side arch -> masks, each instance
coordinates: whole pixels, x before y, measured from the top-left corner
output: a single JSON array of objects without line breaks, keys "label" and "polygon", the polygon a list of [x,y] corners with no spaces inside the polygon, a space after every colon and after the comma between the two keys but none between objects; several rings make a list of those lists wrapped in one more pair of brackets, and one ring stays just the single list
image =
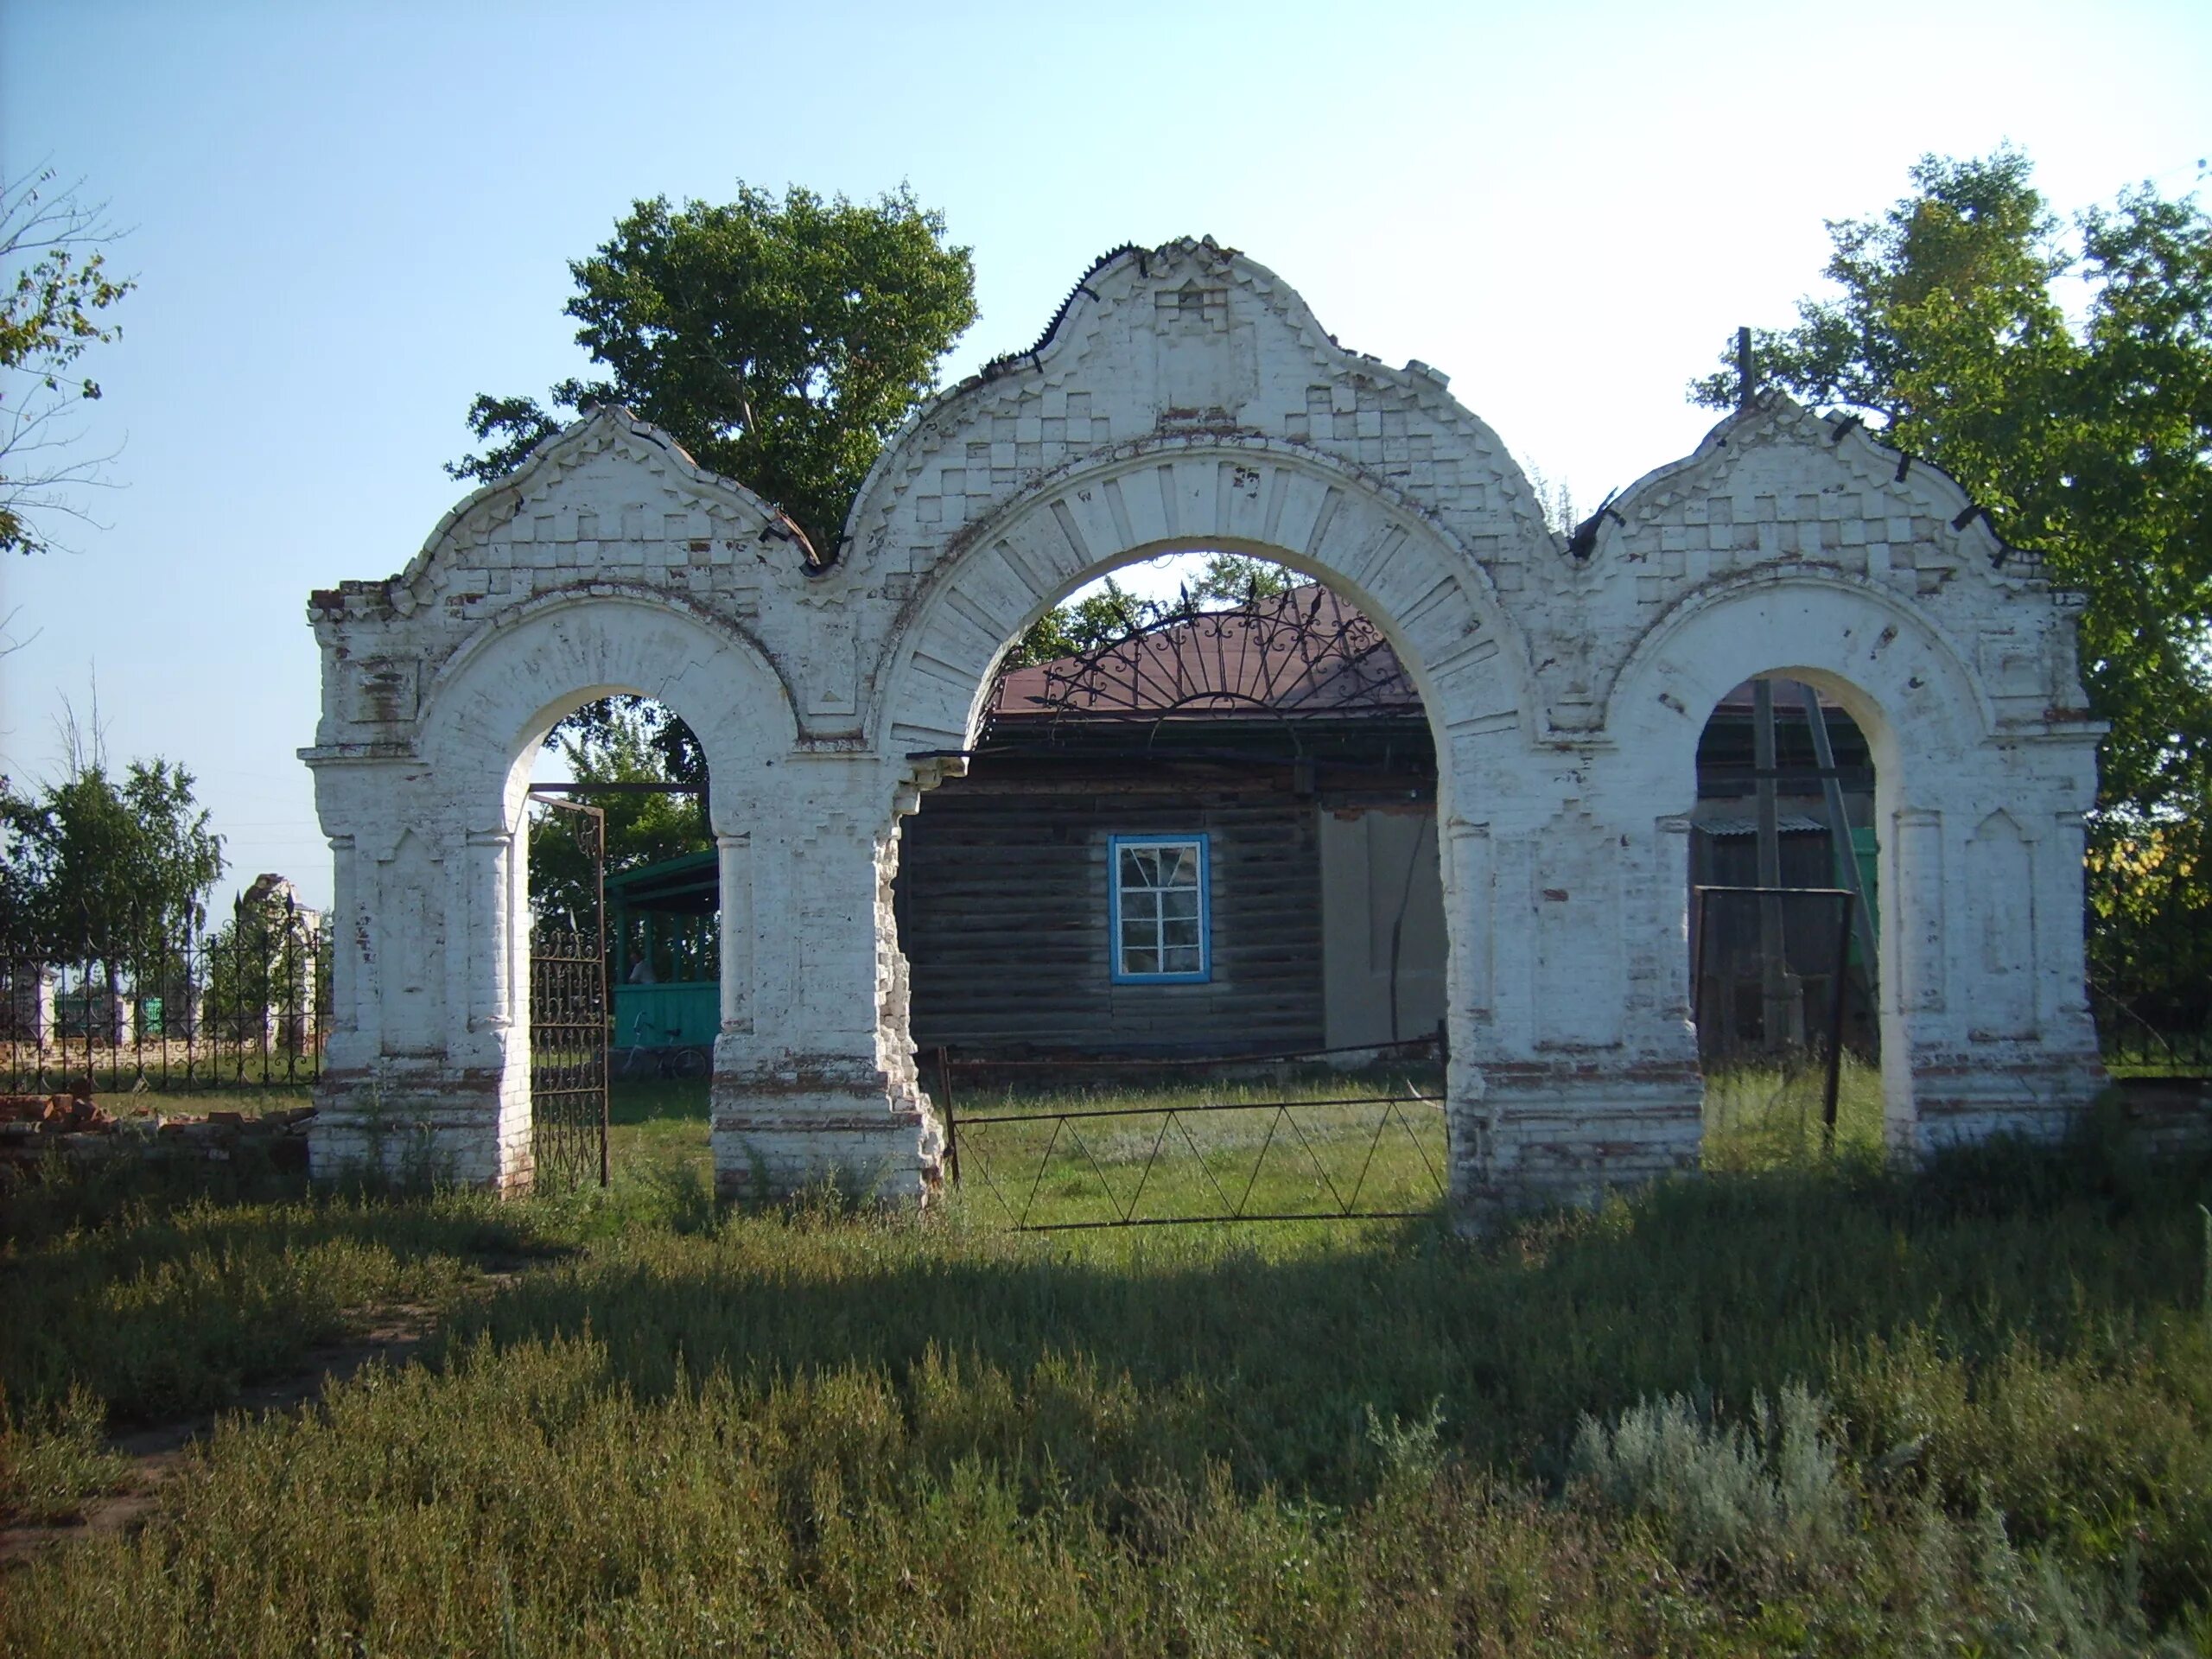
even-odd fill
[{"label": "side arch", "polygon": [[[1688,916],[1687,828],[1696,798],[1696,753],[1709,715],[1725,692],[1748,677],[1775,674],[1815,685],[1841,705],[1866,734],[1876,769],[1873,822],[1878,849],[1878,1001],[1886,1137],[1904,1154],[1996,1130],[2055,1135],[2096,1085],[2095,1044],[2081,991],[2081,816],[2094,789],[2080,734],[2016,729],[1999,721],[1983,678],[1936,623],[1900,597],[1840,575],[1759,573],[1685,600],[1649,630],[1624,663],[1607,699],[1608,787],[1622,815],[1682,825],[1682,849],[1660,874],[1669,916]],[[1674,977],[1684,970],[1672,949],[1650,971]]]},{"label": "side arch", "polygon": [[1695,751],[1707,715],[1727,690],[1751,676],[1779,672],[1819,686],[1838,700],[1868,734],[1878,770],[1894,777],[1904,754],[1929,759],[1978,744],[1994,734],[1997,721],[1986,691],[1961,651],[1932,620],[1882,588],[1841,575],[1808,573],[1780,577],[1765,572],[1702,590],[1679,603],[1643,634],[1615,676],[1605,702],[1604,729],[1618,748],[1638,755],[1640,771],[1665,756],[1666,775],[1694,786]]},{"label": "side arch", "polygon": [[420,746],[422,760],[450,784],[470,828],[512,823],[527,787],[530,757],[547,730],[581,700],[620,693],[652,696],[680,715],[699,738],[710,774],[735,785],[763,760],[791,751],[798,737],[789,690],[766,654],[738,632],[667,594],[616,590],[579,590],[548,596],[479,632],[450,656],[427,691]]},{"label": "side arch", "polygon": [[[413,756],[336,760],[320,769],[317,790],[325,817],[358,827],[336,851],[341,910],[354,917],[334,973],[337,1014],[324,1085],[328,1127],[315,1155],[328,1166],[386,1156],[373,1126],[391,1102],[418,1099],[456,1178],[509,1187],[533,1179],[528,969],[531,941],[524,803],[537,743],[559,718],[588,697],[628,692],[659,700],[694,728],[717,781],[712,810],[728,912],[747,914],[760,804],[795,743],[796,721],[781,679],[751,642],[683,602],[594,583],[547,596],[476,633],[448,657],[427,690]],[[752,1013],[753,949],[741,931],[721,950],[722,1048]]]}]

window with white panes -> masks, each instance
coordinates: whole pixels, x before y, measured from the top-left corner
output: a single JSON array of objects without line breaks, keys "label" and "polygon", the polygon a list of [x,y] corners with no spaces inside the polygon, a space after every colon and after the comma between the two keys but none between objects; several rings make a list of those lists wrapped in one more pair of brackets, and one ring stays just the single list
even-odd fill
[{"label": "window with white panes", "polygon": [[1207,836],[1202,835],[1112,836],[1110,899],[1113,979],[1120,982],[1192,982],[1206,981],[1210,976]]}]

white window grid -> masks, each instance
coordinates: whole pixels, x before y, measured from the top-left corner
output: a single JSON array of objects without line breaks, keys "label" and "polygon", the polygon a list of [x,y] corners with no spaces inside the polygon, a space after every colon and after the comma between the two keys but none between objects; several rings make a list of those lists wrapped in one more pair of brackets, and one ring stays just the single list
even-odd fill
[{"label": "white window grid", "polygon": [[1109,837],[1110,965],[1113,981],[1128,983],[1190,983],[1207,982],[1211,976],[1209,837],[1205,833],[1117,836]]}]

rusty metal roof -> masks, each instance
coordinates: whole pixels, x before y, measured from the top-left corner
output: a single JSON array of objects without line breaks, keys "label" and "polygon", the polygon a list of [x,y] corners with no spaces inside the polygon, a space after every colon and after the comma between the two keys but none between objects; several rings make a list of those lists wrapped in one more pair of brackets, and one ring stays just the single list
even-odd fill
[{"label": "rusty metal roof", "polygon": [[1418,691],[1380,630],[1359,611],[1318,583],[1216,611],[1186,610],[1091,652],[1013,671],[1002,677],[995,695],[992,719],[999,726],[1063,721],[1418,716],[1423,711]]}]

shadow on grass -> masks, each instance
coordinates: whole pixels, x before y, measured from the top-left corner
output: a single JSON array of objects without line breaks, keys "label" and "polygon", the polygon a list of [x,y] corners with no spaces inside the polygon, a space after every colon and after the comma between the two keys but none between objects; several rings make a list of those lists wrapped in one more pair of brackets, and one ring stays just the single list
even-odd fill
[{"label": "shadow on grass", "polygon": [[[1866,1523],[1777,1582],[1842,1632],[1870,1608],[1903,1630],[1944,1594],[1975,1632],[2015,1613],[2011,1586],[2049,1562],[2156,1621],[2183,1620],[2212,1590],[2212,1347],[2203,1317],[2202,1162],[2154,1166],[2094,1135],[2069,1148],[1979,1147],[1904,1176],[1862,1161],[1679,1181],[1586,1212],[1540,1215],[1474,1243],[1435,1221],[1342,1231],[1307,1227],[1014,1236],[953,1205],[931,1217],[864,1209],[831,1196],[759,1212],[717,1211],[695,1165],[626,1173],[614,1191],[502,1206],[457,1196],[359,1204],[397,1229],[421,1206],[477,1205],[545,1243],[607,1236],[488,1294],[456,1297],[423,1366],[365,1374],[299,1420],[218,1438],[196,1493],[134,1545],[30,1581],[51,1599],[18,1628],[70,1631],[192,1629],[175,1650],[226,1650],[238,1618],[314,1586],[279,1651],[358,1618],[378,1585],[404,1586],[374,1617],[448,1629],[456,1562],[497,1567],[481,1608],[564,1631],[662,1583],[687,1608],[720,1592],[741,1620],[779,1596],[810,1630],[834,1629],[859,1586],[899,1622],[951,1583],[1028,1629],[1043,1591],[1081,1583],[1109,1622],[1157,1575],[1167,1625],[1211,1604],[1251,1612],[1292,1573],[1298,1604],[1269,1644],[1286,1649],[1312,1610],[1311,1560],[1352,1549],[1342,1606],[1388,1605],[1509,1523],[1529,1608],[1557,1591],[1562,1562],[1615,1563],[1667,1535],[1626,1497],[1618,1525],[1564,1478],[1586,1417],[1624,1427],[1658,1399],[1694,1454],[1652,1477],[1698,1514],[1742,1486],[1736,1429],[1793,1384],[1821,1399],[1811,1476],[1847,1487],[1837,1511]],[[1675,1538],[1675,1567],[1644,1554],[1618,1570],[1616,1592],[1699,1618],[1763,1619],[1768,1590]],[[372,1241],[327,1236],[279,1269],[323,1295],[346,1273],[369,1285],[400,1255]],[[1758,1626],[1737,1651],[1852,1650],[1853,1644]],[[2139,1629],[2115,1617],[2116,1643],[2078,1651],[2144,1651]],[[1647,1635],[1580,1650],[1689,1650]],[[158,1224],[215,1227],[207,1206],[182,1205]],[[137,1294],[175,1315],[175,1288],[149,1281]]]},{"label": "shadow on grass", "polygon": [[[2055,1151],[1999,1146],[1948,1155],[1915,1176],[1891,1175],[1868,1165],[1675,1182],[1592,1213],[1549,1214],[1478,1245],[1454,1238],[1439,1221],[1310,1236],[1293,1244],[1249,1230],[1171,1229],[1070,1239],[1015,1238],[951,1215],[928,1220],[841,1211],[836,1201],[728,1218],[712,1236],[640,1236],[519,1283],[458,1317],[446,1352],[590,1338],[603,1347],[607,1382],[654,1398],[718,1372],[752,1388],[859,1367],[911,1392],[933,1367],[998,1376],[1014,1391],[1080,1370],[1096,1389],[1127,1397],[1121,1427],[1087,1421],[1084,1436],[1133,1434],[1185,1477],[1225,1458],[1243,1480],[1334,1499],[1364,1461],[1370,1413],[1412,1423],[1440,1406],[1452,1438],[1478,1460],[1553,1476],[1581,1413],[1606,1415],[1651,1394],[1679,1393],[1738,1408],[1791,1380],[1822,1382],[1886,1346],[1915,1342],[1969,1368],[1994,1364],[2018,1347],[2108,1363],[2152,1339],[2202,1297],[2201,1167],[2154,1169],[2084,1146]],[[1048,1460],[1064,1471],[1090,1460],[1077,1440],[1053,1437]]]},{"label": "shadow on grass", "polygon": [[154,1422],[223,1406],[245,1384],[293,1371],[312,1351],[344,1338],[385,1309],[442,1310],[486,1274],[554,1259],[575,1248],[540,1210],[475,1193],[403,1190],[376,1181],[312,1190],[303,1177],[249,1157],[226,1166],[146,1164],[130,1160],[85,1169],[54,1166],[15,1182],[0,1203],[0,1402],[48,1407],[80,1390],[99,1401],[117,1424]]}]

